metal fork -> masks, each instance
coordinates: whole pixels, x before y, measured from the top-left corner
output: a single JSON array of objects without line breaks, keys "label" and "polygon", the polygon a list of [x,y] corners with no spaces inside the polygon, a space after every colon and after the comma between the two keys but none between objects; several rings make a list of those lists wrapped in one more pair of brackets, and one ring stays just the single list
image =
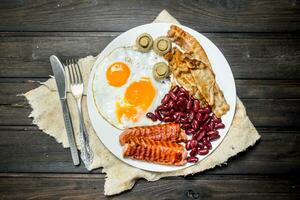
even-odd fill
[{"label": "metal fork", "polygon": [[79,66],[77,60],[73,59],[68,59],[70,60],[66,60],[66,67],[68,70],[70,86],[71,92],[75,99],[76,99],[78,115],[79,116],[80,132],[79,136],[81,148],[81,158],[87,168],[89,168],[89,167],[92,162],[93,158],[93,154],[89,145],[89,140],[86,128],[84,123],[81,104],[83,92],[83,81]]}]

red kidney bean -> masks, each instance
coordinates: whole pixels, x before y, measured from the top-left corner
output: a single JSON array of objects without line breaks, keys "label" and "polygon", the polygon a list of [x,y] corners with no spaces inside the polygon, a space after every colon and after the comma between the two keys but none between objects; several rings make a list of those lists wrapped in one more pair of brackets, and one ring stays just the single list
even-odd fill
[{"label": "red kidney bean", "polygon": [[216,134],[218,134],[218,131],[217,130],[214,130],[207,132],[206,135],[209,136]]},{"label": "red kidney bean", "polygon": [[214,130],[215,124],[213,120],[210,120],[209,127],[210,125],[211,130]]},{"label": "red kidney bean", "polygon": [[199,149],[198,152],[199,155],[204,155],[208,154],[209,150],[207,149]]},{"label": "red kidney bean", "polygon": [[186,112],[186,108],[182,106],[178,108],[180,109],[179,110],[182,112]]},{"label": "red kidney bean", "polygon": [[188,118],[188,122],[192,122],[194,118],[194,114],[195,113],[191,112]]},{"label": "red kidney bean", "polygon": [[193,102],[193,110],[196,114],[198,112],[200,108],[200,104],[198,100],[195,99]]},{"label": "red kidney bean", "polygon": [[183,116],[183,118],[187,117],[187,114],[179,111],[179,112],[174,113],[178,115],[182,118]]},{"label": "red kidney bean", "polygon": [[220,138],[220,135],[218,134],[213,134],[209,136],[209,140],[212,141],[214,141]]},{"label": "red kidney bean", "polygon": [[171,98],[175,101],[177,101],[178,97],[172,92],[169,93],[169,94]]},{"label": "red kidney bean", "polygon": [[183,99],[184,104],[185,108],[186,108],[188,101],[188,99],[184,98],[186,99]]},{"label": "red kidney bean", "polygon": [[162,110],[158,112],[163,116],[168,116],[169,112],[170,111],[166,111]]},{"label": "red kidney bean", "polygon": [[157,117],[154,113],[148,112],[146,115],[147,117],[153,121],[157,121]]},{"label": "red kidney bean", "polygon": [[179,96],[178,101],[186,101],[186,98],[181,96]]},{"label": "red kidney bean", "polygon": [[177,101],[177,106],[180,111],[185,113],[186,111],[186,106],[184,102],[183,101],[179,101],[178,103]]},{"label": "red kidney bean", "polygon": [[163,118],[163,121],[166,122],[173,122],[174,120],[172,116],[167,116]]},{"label": "red kidney bean", "polygon": [[[203,140],[204,147],[205,145],[208,149],[212,149],[212,145],[211,145],[210,141],[208,141],[205,137]],[[204,140],[205,139],[207,140]]]},{"label": "red kidney bean", "polygon": [[193,120],[192,125],[192,126],[196,131],[199,127],[199,122],[197,120]]},{"label": "red kidney bean", "polygon": [[186,150],[191,150],[192,149],[191,142],[193,140],[188,140],[185,146]]},{"label": "red kidney bean", "polygon": [[169,111],[170,113],[170,115],[174,115],[175,114],[175,110],[173,108]]},{"label": "red kidney bean", "polygon": [[190,144],[192,148],[196,148],[198,144],[197,140],[190,140],[191,142],[190,143],[192,144]]},{"label": "red kidney bean", "polygon": [[208,121],[209,115],[206,113],[205,113],[202,119],[202,121],[206,122],[207,119]]},{"label": "red kidney bean", "polygon": [[189,152],[190,157],[195,157],[197,155],[198,151],[198,149],[197,148],[193,148],[190,152],[190,154]]},{"label": "red kidney bean", "polygon": [[183,87],[179,87],[179,91],[183,92],[187,92],[186,91]]},{"label": "red kidney bean", "polygon": [[180,121],[180,117],[176,112],[173,116],[175,122],[179,123]]},{"label": "red kidney bean", "polygon": [[183,97],[187,97],[187,93],[185,92],[180,91],[178,94],[178,96]]},{"label": "red kidney bean", "polygon": [[163,119],[158,110],[155,110],[155,115],[161,122],[162,120]]},{"label": "red kidney bean", "polygon": [[176,103],[176,104],[180,110],[181,107],[185,107],[185,101],[183,100],[178,100]]},{"label": "red kidney bean", "polygon": [[210,131],[208,126],[204,124],[202,127],[204,131],[205,130],[206,132]]},{"label": "red kidney bean", "polygon": [[202,120],[202,114],[201,113],[197,113],[196,118],[200,123]]},{"label": "red kidney bean", "polygon": [[193,100],[190,99],[187,103],[187,107],[186,107],[189,112],[192,108],[193,104]]},{"label": "red kidney bean", "polygon": [[205,113],[208,114],[212,111],[211,110],[209,107],[206,107],[201,109],[200,108],[199,112],[205,114]]},{"label": "red kidney bean", "polygon": [[168,105],[159,105],[157,108],[157,110],[161,111],[162,110],[166,110],[170,109],[166,106]]},{"label": "red kidney bean", "polygon": [[223,121],[221,119],[216,117],[216,115],[213,115],[212,118],[215,123],[219,123]]},{"label": "red kidney bean", "polygon": [[187,124],[182,124],[181,127],[182,129],[187,130],[191,128],[191,126],[188,122]]},{"label": "red kidney bean", "polygon": [[198,162],[198,158],[196,157],[188,157],[187,160],[187,162],[194,163]]},{"label": "red kidney bean", "polygon": [[215,129],[220,129],[225,128],[225,125],[221,122],[222,123],[215,124]]},{"label": "red kidney bean", "polygon": [[211,123],[207,124],[207,131],[209,131],[214,130],[212,125],[210,124]]},{"label": "red kidney bean", "polygon": [[[203,121],[203,125],[204,124],[208,126],[209,125],[211,120],[209,116],[207,119]],[[205,117],[205,116],[204,115],[204,117]]]},{"label": "red kidney bean", "polygon": [[162,104],[167,104],[168,103],[170,99],[170,95],[168,94],[167,93],[161,101]]},{"label": "red kidney bean", "polygon": [[203,126],[200,126],[199,131],[205,131],[205,130]]},{"label": "red kidney bean", "polygon": [[181,117],[180,120],[181,123],[188,123],[188,117],[183,118],[185,117]]},{"label": "red kidney bean", "polygon": [[168,108],[175,108],[176,103],[175,102],[170,100],[168,104],[167,103]]},{"label": "red kidney bean", "polygon": [[172,107],[175,111],[179,111],[179,108],[175,102],[174,103],[172,106]]},{"label": "red kidney bean", "polygon": [[204,111],[209,114],[211,112],[211,108],[208,106],[204,108]]},{"label": "red kidney bean", "polygon": [[172,116],[172,117],[174,120],[173,116],[175,113],[176,112],[172,109],[168,111],[165,111],[165,116]]},{"label": "red kidney bean", "polygon": [[200,141],[203,137],[204,139],[205,133],[204,129],[203,131],[201,131],[199,132],[197,137],[197,141]]},{"label": "red kidney bean", "polygon": [[202,142],[199,142],[198,145],[199,150],[200,149],[204,149],[204,146]]},{"label": "red kidney bean", "polygon": [[187,131],[186,129],[186,134],[189,135],[191,135],[195,133],[195,130],[193,129],[188,129]]},{"label": "red kidney bean", "polygon": [[177,116],[180,117],[179,113],[177,112],[175,112],[173,116],[174,116],[175,119]]},{"label": "red kidney bean", "polygon": [[180,88],[177,84],[176,86],[172,88],[171,92],[175,94],[176,93],[179,91]]},{"label": "red kidney bean", "polygon": [[192,134],[192,139],[195,140],[197,140],[197,137],[199,133],[198,132],[194,132],[193,136]]}]

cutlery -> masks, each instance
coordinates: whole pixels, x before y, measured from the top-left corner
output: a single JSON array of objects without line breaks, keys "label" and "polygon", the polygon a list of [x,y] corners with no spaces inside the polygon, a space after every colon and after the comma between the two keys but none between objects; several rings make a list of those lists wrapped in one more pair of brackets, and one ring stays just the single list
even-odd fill
[{"label": "cutlery", "polygon": [[80,130],[79,138],[80,140],[81,149],[81,153],[80,155],[82,160],[88,169],[93,159],[93,154],[90,147],[89,142],[89,140],[82,113],[82,106],[81,101],[82,103],[83,89],[83,81],[82,76],[78,63],[75,59],[68,59],[70,60],[66,60],[66,66],[68,74],[70,87],[71,92],[76,101],[79,120]]},{"label": "cutlery", "polygon": [[67,88],[66,86],[66,82],[64,69],[61,63],[58,58],[54,55],[50,56],[50,61],[51,65],[54,75],[61,104],[62,108],[64,121],[67,134],[68,141],[70,146],[71,154],[74,166],[75,165],[79,165],[80,161],[79,160],[78,152],[77,150],[73,132],[72,122],[71,121],[70,114],[67,102],[66,93]]}]

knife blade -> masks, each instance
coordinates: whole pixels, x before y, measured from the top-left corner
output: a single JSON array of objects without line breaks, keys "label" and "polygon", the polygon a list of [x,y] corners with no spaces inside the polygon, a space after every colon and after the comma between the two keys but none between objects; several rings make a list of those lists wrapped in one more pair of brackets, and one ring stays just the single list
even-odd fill
[{"label": "knife blade", "polygon": [[65,74],[63,66],[60,61],[55,55],[51,55],[50,57],[50,61],[51,65],[54,75],[61,104],[63,113],[64,122],[67,134],[68,141],[70,146],[71,154],[74,166],[75,165],[79,165],[80,161],[79,160],[78,152],[76,146],[71,119],[66,96],[66,89],[67,91],[66,83]]}]

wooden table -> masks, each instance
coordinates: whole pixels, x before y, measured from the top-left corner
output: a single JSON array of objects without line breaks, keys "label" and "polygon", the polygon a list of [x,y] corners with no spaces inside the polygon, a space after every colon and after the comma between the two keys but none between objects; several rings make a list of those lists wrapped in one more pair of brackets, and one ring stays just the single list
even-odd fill
[{"label": "wooden table", "polygon": [[151,22],[164,7],[182,23],[204,34],[218,46],[230,63],[236,82],[238,95],[245,104],[248,114],[262,137],[257,145],[229,160],[227,164],[194,176],[182,177],[172,177],[149,183],[143,180],[138,181],[133,190],[114,197],[112,199],[261,199],[293,199],[300,198],[299,186],[300,152],[300,21],[300,5],[298,0],[283,1],[278,0],[244,1],[235,0],[221,1],[135,1],[110,0],[98,1],[58,1],[2,0],[0,4],[0,147],[0,199],[60,199],[104,199],[103,190],[105,175],[96,170],[90,173],[82,166],[73,167],[69,149],[64,149],[52,138],[43,133],[34,126],[28,116],[31,110],[23,97],[16,96],[40,85],[34,81],[45,81],[52,72],[49,63],[49,57],[52,53],[59,55],[64,59],[69,56],[82,57],[89,55],[97,55],[111,40],[124,31],[138,25]]}]

